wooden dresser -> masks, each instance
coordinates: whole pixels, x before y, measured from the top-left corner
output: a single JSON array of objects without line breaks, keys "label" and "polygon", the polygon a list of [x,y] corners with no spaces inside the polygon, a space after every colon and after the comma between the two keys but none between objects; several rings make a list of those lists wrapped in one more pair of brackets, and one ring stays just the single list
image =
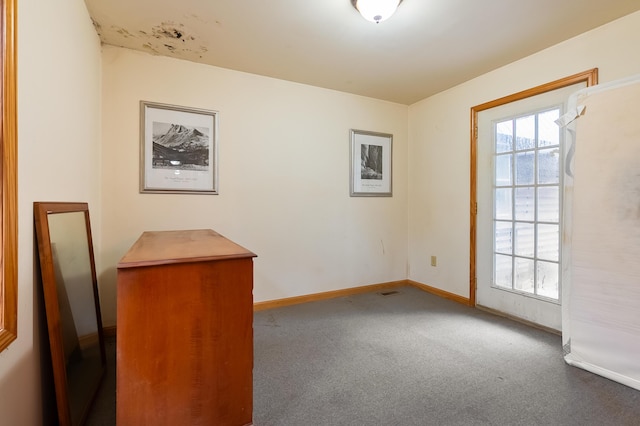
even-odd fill
[{"label": "wooden dresser", "polygon": [[117,296],[117,422],[118,426],[165,425],[252,425],[253,311],[253,259],[256,255],[211,230],[187,230],[182,231],[145,232],[118,263]]}]

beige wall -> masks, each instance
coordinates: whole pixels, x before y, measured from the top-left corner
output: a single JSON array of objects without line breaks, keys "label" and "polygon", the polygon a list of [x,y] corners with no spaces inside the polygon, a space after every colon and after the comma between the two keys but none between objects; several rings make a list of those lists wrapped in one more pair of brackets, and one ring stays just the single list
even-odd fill
[{"label": "beige wall", "polygon": [[[412,105],[409,114],[409,201],[408,205],[409,223],[409,249],[410,279],[465,297],[469,295],[469,229],[470,133],[469,128],[471,107],[560,78],[597,67],[601,83],[640,73],[640,56],[637,51],[640,40],[640,11],[592,31],[472,80]],[[431,267],[428,260],[431,255],[438,256],[438,267]]]},{"label": "beige wall", "polygon": [[[101,58],[99,41],[82,0],[66,0],[51,2],[20,0],[18,4],[18,189],[19,222],[18,227],[18,338],[0,356],[0,422],[4,425],[37,425],[42,423],[41,355],[38,295],[40,291],[34,272],[36,249],[34,245],[33,201],[88,201],[95,224],[100,222],[100,202],[99,167]],[[54,395],[46,394],[45,399],[50,400]]]},{"label": "beige wall", "polygon": [[[102,190],[103,201],[101,261],[103,268],[99,271],[105,325],[115,325],[116,263],[143,231],[156,230],[211,228],[255,252],[254,298],[256,302],[405,279],[407,260],[407,106],[234,71],[107,46],[103,48]],[[139,194],[139,104],[141,100],[219,111],[219,195]],[[349,132],[351,128],[393,133],[393,198],[349,197]]]}]

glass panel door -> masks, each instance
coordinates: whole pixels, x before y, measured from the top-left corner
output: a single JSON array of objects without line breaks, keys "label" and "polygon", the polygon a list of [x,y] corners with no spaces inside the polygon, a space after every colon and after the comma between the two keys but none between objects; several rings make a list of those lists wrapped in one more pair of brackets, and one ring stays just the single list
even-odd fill
[{"label": "glass panel door", "polygon": [[587,85],[583,82],[481,111],[478,114],[477,161],[476,269],[476,305],[498,311],[560,331],[562,326],[560,299],[561,247],[561,188],[563,144],[560,130],[554,120],[563,114],[564,104],[571,94]]}]

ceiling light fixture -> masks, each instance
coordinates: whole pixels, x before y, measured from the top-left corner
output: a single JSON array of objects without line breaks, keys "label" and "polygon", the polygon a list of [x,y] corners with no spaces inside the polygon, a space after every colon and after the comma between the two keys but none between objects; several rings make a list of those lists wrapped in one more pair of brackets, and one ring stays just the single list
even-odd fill
[{"label": "ceiling light fixture", "polygon": [[402,0],[351,0],[351,4],[356,8],[365,19],[372,22],[378,23],[387,19],[393,15]]}]

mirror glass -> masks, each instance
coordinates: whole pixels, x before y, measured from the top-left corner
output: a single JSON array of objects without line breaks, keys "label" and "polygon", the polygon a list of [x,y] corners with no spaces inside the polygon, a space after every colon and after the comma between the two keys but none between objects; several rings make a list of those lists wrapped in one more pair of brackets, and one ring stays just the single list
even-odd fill
[{"label": "mirror glass", "polygon": [[61,425],[79,425],[83,424],[105,370],[106,362],[99,303],[88,208],[87,203],[35,203],[34,207],[45,307],[50,344],[59,421]]}]

